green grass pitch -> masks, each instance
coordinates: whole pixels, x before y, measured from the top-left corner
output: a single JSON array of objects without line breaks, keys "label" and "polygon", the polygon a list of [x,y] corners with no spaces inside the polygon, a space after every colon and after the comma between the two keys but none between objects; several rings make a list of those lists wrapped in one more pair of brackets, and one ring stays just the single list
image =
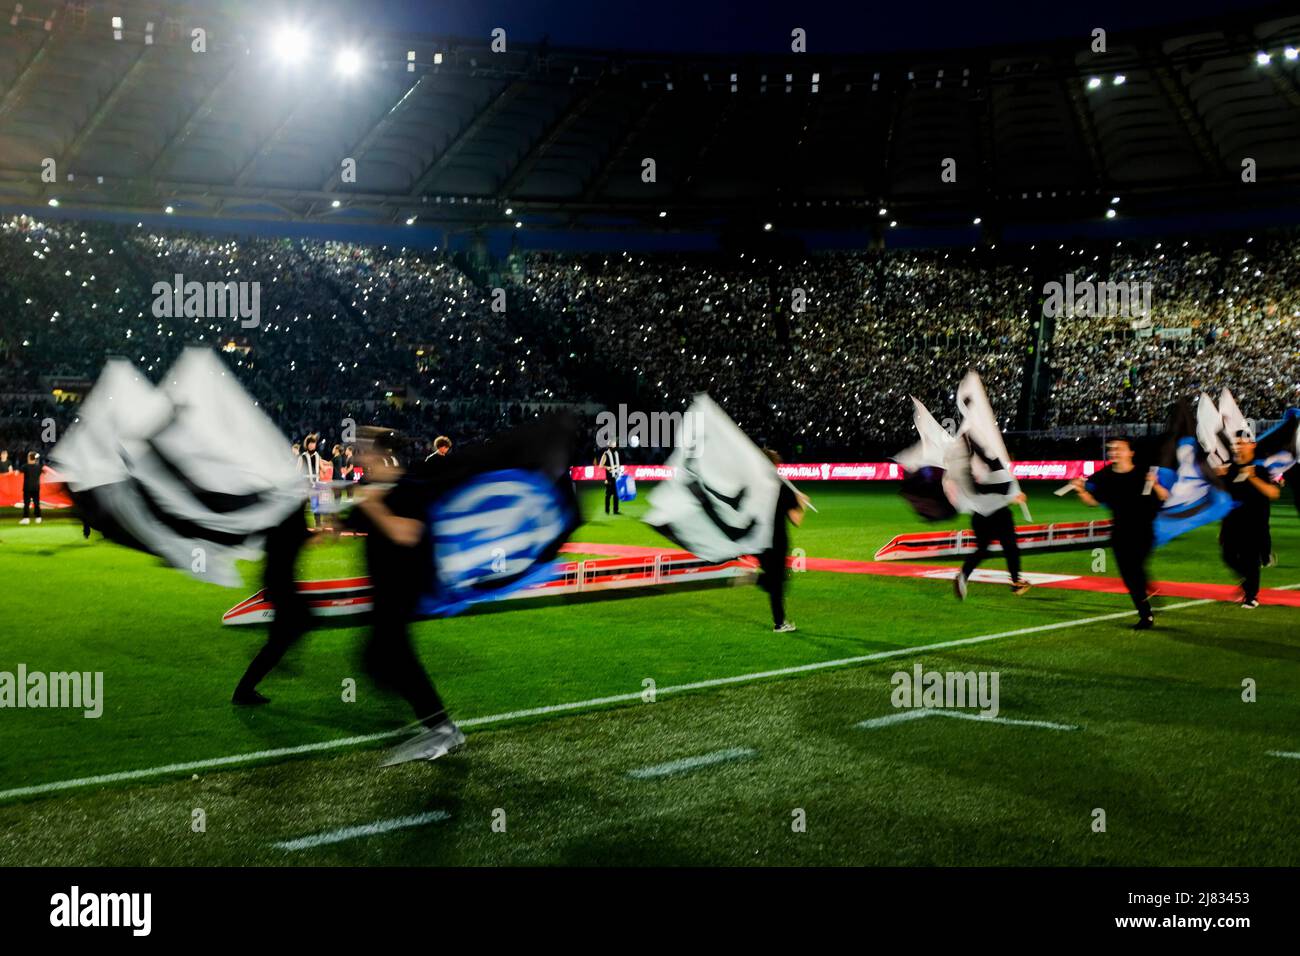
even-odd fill
[{"label": "green grass pitch", "polygon": [[[20,528],[13,513],[0,517],[0,669],[103,671],[105,710],[97,721],[66,710],[0,710],[0,865],[660,864],[937,865],[1300,865],[1300,760],[1271,755],[1300,749],[1300,609],[1197,603],[1160,612],[1155,632],[1130,632],[1131,619],[1087,620],[1132,610],[1125,596],[1039,588],[1018,599],[1001,586],[974,584],[966,604],[956,602],[946,581],[816,572],[792,574],[787,604],[798,633],[772,634],[764,595],[753,587],[722,587],[494,611],[413,626],[421,656],[470,740],[464,750],[432,763],[379,769],[382,750],[410,714],[366,683],[355,660],[361,628],[333,625],[314,631],[261,687],[274,702],[254,711],[231,708],[228,694],[265,633],[258,627],[222,627],[219,616],[258,587],[258,568],[248,566],[246,591],[200,585],[146,556],[80,534],[80,525],[62,517]],[[792,537],[810,557],[868,559],[894,533],[924,529],[891,488],[808,485],[818,509]],[[919,662],[928,670],[998,671],[1002,718],[1075,726],[1076,730],[929,718],[864,729],[859,722],[892,714],[890,676]],[[1156,553],[1156,580],[1230,582],[1208,528]],[[645,497],[608,519],[591,488],[577,542],[666,545],[640,521]],[[1264,570],[1265,587],[1300,585],[1300,525],[1288,492],[1272,511],[1277,566]],[[314,541],[300,577],[334,577],[361,571],[355,538]],[[1035,521],[1101,516],[1035,482],[1030,489]],[[1092,575],[1091,551],[1026,556],[1027,570]],[[930,650],[912,650],[1008,631],[1025,632]],[[110,776],[190,763],[189,767],[122,779]],[[358,700],[341,700],[346,678],[358,679]],[[321,845],[287,848],[278,844],[319,835]],[[1244,680],[1256,682],[1258,702],[1242,702]],[[520,711],[570,703],[550,714],[517,716]],[[805,666],[875,655],[874,659],[824,668]],[[1094,831],[1095,810],[1105,811],[1105,832]],[[648,679],[658,691],[652,703],[641,698]]]}]

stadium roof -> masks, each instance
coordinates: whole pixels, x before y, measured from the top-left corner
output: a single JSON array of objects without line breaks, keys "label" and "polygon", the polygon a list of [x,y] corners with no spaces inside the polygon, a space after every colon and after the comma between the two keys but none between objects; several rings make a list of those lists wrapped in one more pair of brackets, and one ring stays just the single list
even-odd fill
[{"label": "stadium roof", "polygon": [[[494,53],[490,40],[358,34],[355,27],[313,25],[316,46],[300,45],[262,17],[163,13],[155,3],[68,4],[50,18],[19,12],[0,22],[0,204],[15,208],[42,206],[247,219],[439,224],[454,229],[522,221],[533,227],[701,227],[742,219],[817,226],[971,221],[970,217],[1101,216],[1119,196],[1126,214],[1142,209],[1278,202],[1300,197],[1300,14],[1233,15],[1168,30],[1109,36],[1105,54],[1090,51],[1087,40],[990,49],[861,56],[657,56],[514,45]],[[1246,157],[1257,162],[1259,183],[1246,187],[1240,174]],[[941,180],[941,162],[956,160],[956,182]],[[207,52],[194,52],[193,28],[203,28]],[[347,76],[337,56],[344,46],[354,53]],[[644,159],[655,159],[655,181],[642,179]],[[341,163],[355,159],[356,182],[346,181]],[[41,179],[46,161],[54,160],[53,182]]]}]

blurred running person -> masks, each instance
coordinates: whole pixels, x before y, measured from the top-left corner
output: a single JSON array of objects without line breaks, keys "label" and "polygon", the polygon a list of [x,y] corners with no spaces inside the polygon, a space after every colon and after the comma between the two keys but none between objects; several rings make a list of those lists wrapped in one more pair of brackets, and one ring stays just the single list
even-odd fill
[{"label": "blurred running person", "polygon": [[1150,629],[1155,622],[1150,602],[1146,564],[1154,545],[1154,522],[1161,503],[1170,493],[1155,480],[1154,469],[1143,471],[1136,466],[1131,439],[1119,437],[1107,442],[1108,465],[1086,480],[1080,476],[1070,483],[1088,506],[1107,505],[1113,516],[1111,543],[1118,569],[1139,617],[1134,630]]},{"label": "blurred running person", "polygon": [[[787,633],[796,631],[796,625],[785,618],[784,590],[787,577],[787,560],[789,548],[787,520],[796,527],[802,523],[807,497],[795,491],[789,483],[783,480],[780,485],[773,521],[772,546],[758,556],[761,572],[759,586],[768,594],[774,633]],[[774,466],[780,465],[782,460],[776,450],[762,449]]]},{"label": "blurred running person", "polygon": [[1226,480],[1226,489],[1238,505],[1222,519],[1220,530],[1220,546],[1223,560],[1239,577],[1242,590],[1242,608],[1253,609],[1259,606],[1260,574],[1269,550],[1270,531],[1269,524],[1271,503],[1280,496],[1280,488],[1272,480],[1266,468],[1255,466],[1255,443],[1247,433],[1238,433],[1233,442],[1234,463],[1217,471]]}]

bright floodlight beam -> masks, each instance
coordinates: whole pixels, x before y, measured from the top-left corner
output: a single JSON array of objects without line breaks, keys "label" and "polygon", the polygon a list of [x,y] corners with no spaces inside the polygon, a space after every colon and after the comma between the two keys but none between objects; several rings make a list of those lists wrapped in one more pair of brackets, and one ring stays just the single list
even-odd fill
[{"label": "bright floodlight beam", "polygon": [[336,70],[345,77],[355,76],[361,69],[362,62],[360,53],[353,49],[344,49],[336,56]]},{"label": "bright floodlight beam", "polygon": [[302,31],[292,27],[282,27],[276,32],[273,42],[274,51],[278,58],[287,63],[293,64],[299,62],[306,54],[309,44],[308,37]]}]

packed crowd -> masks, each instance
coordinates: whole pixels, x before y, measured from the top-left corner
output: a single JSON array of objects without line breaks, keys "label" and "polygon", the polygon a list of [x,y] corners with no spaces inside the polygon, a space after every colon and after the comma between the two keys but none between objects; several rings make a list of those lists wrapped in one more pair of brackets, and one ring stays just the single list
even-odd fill
[{"label": "packed crowd", "polygon": [[[498,291],[475,282],[443,253],[303,240],[151,232],[136,225],[45,223],[20,215],[0,222],[0,447],[15,453],[36,443],[45,423],[65,428],[107,356],[123,355],[156,380],[187,343],[212,345],[288,436],[318,431],[331,443],[345,421],[391,425],[422,439],[452,433],[461,448],[557,403],[619,405],[648,412],[682,410],[695,392],[707,391],[756,439],[803,457],[885,457],[911,436],[911,395],[921,399],[939,419],[956,416],[952,391],[967,367],[980,371],[995,408],[1009,429],[1022,406],[1026,369],[1041,361],[1038,426],[1159,421],[1176,395],[1230,386],[1248,415],[1268,419],[1300,401],[1300,239],[1278,236],[1217,243],[1165,242],[1063,253],[1065,268],[1079,276],[1151,283],[1152,314],[1137,320],[1060,319],[1040,343],[1035,317],[1043,269],[1030,267],[1023,250],[969,249],[819,254],[773,262],[742,254],[664,255],[532,253],[514,257]],[[184,282],[258,282],[260,312],[255,326],[237,316],[189,315],[160,307],[155,286]]]}]

